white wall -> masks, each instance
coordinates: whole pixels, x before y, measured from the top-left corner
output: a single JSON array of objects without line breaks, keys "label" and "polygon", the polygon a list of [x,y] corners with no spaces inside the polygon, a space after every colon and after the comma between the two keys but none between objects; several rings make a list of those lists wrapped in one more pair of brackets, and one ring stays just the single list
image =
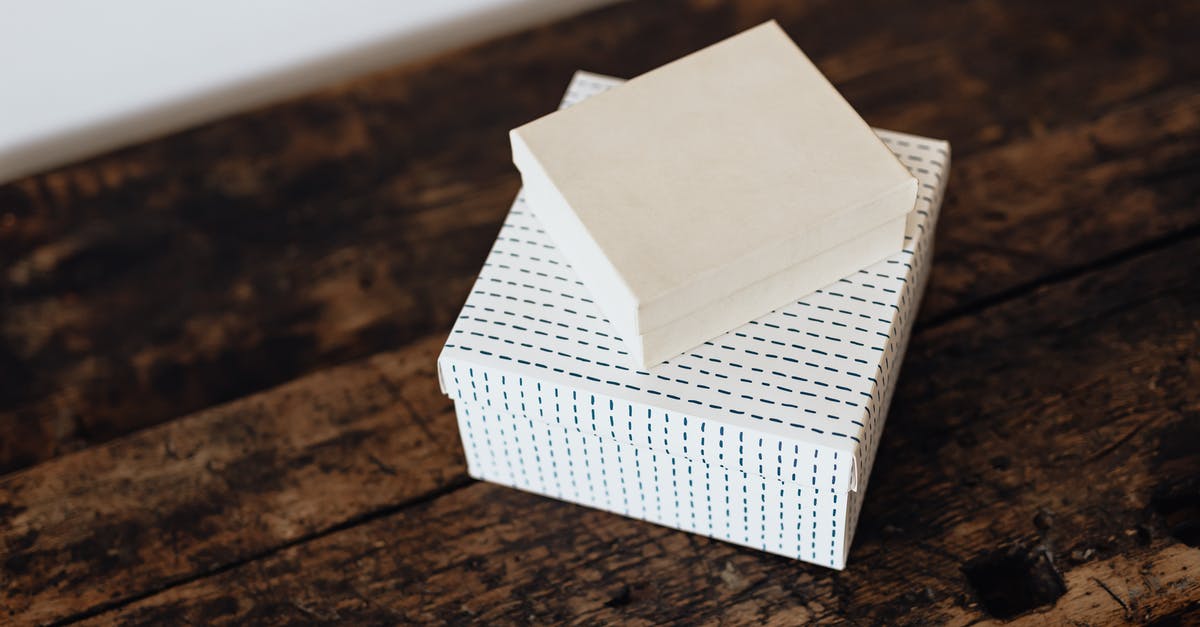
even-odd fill
[{"label": "white wall", "polygon": [[320,85],[576,13],[613,0],[206,0],[199,2],[165,0],[0,0],[0,182],[312,89]]}]

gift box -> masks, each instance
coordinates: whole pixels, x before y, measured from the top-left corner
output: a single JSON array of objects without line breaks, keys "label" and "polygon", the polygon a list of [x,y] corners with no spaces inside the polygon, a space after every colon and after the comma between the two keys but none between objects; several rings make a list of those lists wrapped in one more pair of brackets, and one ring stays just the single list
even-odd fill
[{"label": "gift box", "polygon": [[597,97],[523,125],[510,133],[514,162],[520,170],[527,204],[606,316],[637,366],[650,367],[901,249],[906,216],[914,207],[918,182],[778,25],[769,21],[637,77]]},{"label": "gift box", "polygon": [[[844,566],[903,355],[929,269],[934,230],[949,168],[949,147],[945,142],[880,130],[876,133],[918,180],[918,198],[906,224],[902,251],[838,280],[659,365],[639,369],[562,252],[518,195],[437,362],[441,389],[454,400],[469,471],[473,477],[837,569]],[[620,84],[619,80],[579,72],[569,86],[564,108]]]}]

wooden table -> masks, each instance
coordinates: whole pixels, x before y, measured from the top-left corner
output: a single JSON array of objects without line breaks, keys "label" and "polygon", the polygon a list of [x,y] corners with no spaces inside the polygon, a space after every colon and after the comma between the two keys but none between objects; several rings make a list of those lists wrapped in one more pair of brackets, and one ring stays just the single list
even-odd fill
[{"label": "wooden table", "polygon": [[[1016,617],[1031,623],[1200,623],[1200,5],[973,1],[902,6],[880,2],[626,3],[0,187],[0,543],[0,621],[25,622],[705,622],[970,623]],[[771,17],[778,18],[872,125],[951,140],[955,157],[931,283],[894,402],[848,569],[841,573],[470,480],[465,473],[451,403],[437,391],[434,359],[520,182],[509,160],[506,129],[551,110],[576,67],[629,77]]]}]

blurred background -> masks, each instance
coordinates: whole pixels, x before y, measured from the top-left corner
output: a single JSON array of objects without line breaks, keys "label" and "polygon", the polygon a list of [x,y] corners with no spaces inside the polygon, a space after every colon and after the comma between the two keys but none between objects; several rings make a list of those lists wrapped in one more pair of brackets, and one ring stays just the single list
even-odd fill
[{"label": "blurred background", "polygon": [[449,0],[436,2],[357,0],[353,2],[265,0],[188,3],[144,0],[25,2],[0,2],[0,86],[0,183],[58,164],[310,90],[327,83],[566,16],[613,0]]}]

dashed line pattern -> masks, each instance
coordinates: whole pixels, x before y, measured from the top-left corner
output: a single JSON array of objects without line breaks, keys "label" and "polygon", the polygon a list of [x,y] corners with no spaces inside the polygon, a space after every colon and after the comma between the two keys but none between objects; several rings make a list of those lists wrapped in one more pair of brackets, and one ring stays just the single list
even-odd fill
[{"label": "dashed line pattern", "polygon": [[[944,190],[949,154],[945,143],[879,130],[878,135],[918,177],[921,187],[917,206],[909,221],[903,251],[649,370],[637,368],[584,287],[518,197],[438,361],[443,386],[456,402],[467,458],[474,476],[840,569],[852,534],[899,367],[931,259],[933,231]],[[618,84],[610,79],[580,74],[572,83],[563,106]]]}]

